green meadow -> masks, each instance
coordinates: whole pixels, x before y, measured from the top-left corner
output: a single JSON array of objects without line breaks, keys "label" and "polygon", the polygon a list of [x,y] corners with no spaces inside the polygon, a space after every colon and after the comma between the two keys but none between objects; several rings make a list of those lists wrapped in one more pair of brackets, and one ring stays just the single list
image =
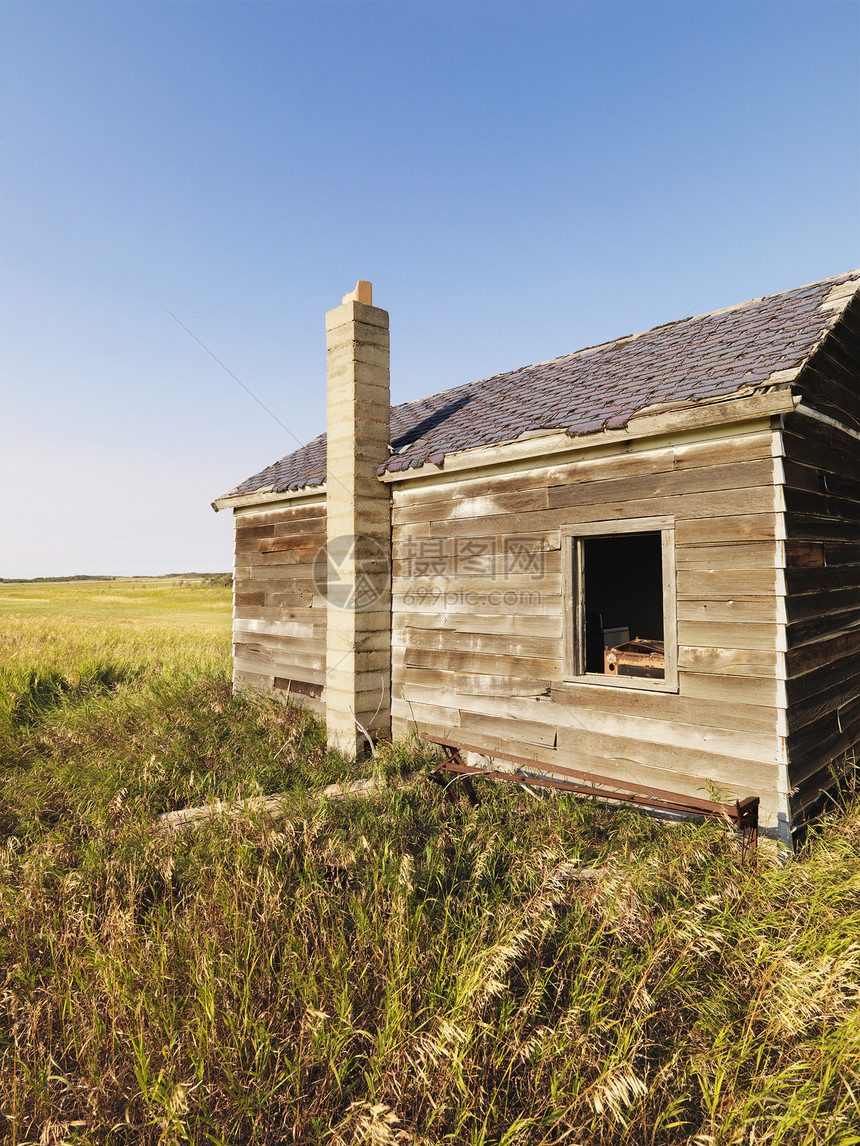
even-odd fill
[{"label": "green meadow", "polygon": [[[322,724],[290,703],[231,694],[230,591],[199,579],[0,584],[0,1140],[14,1144],[431,1144],[566,1146],[600,1144],[860,1144],[860,805],[850,790],[796,859],[784,865],[774,846],[762,846],[757,870],[739,867],[733,831],[717,823],[669,826],[636,812],[556,794],[544,799],[513,786],[484,788],[481,807],[446,803],[439,790],[415,779],[430,763],[416,743],[381,746],[378,759],[357,764],[326,750]],[[370,800],[324,801],[314,795],[323,784],[375,773],[392,783]],[[163,831],[158,816],[177,808],[229,802],[241,808],[181,832]],[[255,813],[254,797],[278,792],[287,797],[282,817]]]}]

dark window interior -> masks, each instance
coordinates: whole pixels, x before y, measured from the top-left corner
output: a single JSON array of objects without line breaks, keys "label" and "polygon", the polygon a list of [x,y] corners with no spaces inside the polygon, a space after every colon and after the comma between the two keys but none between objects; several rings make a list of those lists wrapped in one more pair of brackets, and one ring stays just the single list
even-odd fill
[{"label": "dark window interior", "polygon": [[639,638],[655,641],[664,641],[662,545],[659,531],[582,538],[585,626],[585,672],[604,674],[604,648]]}]

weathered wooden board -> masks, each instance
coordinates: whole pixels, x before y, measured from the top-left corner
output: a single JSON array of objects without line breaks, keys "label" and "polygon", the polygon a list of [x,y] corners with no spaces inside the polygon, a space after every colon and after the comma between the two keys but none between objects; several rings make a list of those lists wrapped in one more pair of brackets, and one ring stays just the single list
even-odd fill
[{"label": "weathered wooden board", "polygon": [[258,590],[245,591],[238,582],[234,590],[234,602],[237,607],[246,608],[250,608],[258,605],[261,606],[266,606],[266,593]]},{"label": "weathered wooden board", "polygon": [[[800,815],[818,799],[831,769],[850,740],[860,738],[860,713],[857,725],[851,725],[850,706],[860,693],[857,663],[860,638],[860,498],[860,451],[855,437],[800,411],[785,416],[784,451],[787,618],[785,665],[790,779],[797,789],[792,799],[792,813]],[[804,373],[804,401],[813,404],[826,392],[830,417],[843,420],[849,407],[841,401],[858,403],[855,373],[851,399],[836,377],[826,347]]]},{"label": "weathered wooden board", "polygon": [[786,665],[790,677],[797,677],[823,665],[844,663],[846,659],[858,658],[853,663],[860,667],[860,620],[855,628],[846,632],[825,635],[811,643],[793,647],[786,653]]},{"label": "weathered wooden board", "polygon": [[[559,474],[549,486],[549,503],[551,507],[639,501],[656,498],[685,496],[689,494],[742,488],[756,488],[774,483],[774,459],[768,456],[760,460],[656,472],[635,472],[635,466],[628,464],[626,473],[620,476],[592,471],[586,477],[581,469],[573,471],[563,480]],[[547,486],[510,492],[493,491],[465,497],[456,488],[448,499],[429,500],[424,497],[409,504],[395,503],[392,519],[396,525],[417,521],[448,521],[524,512],[544,511],[547,507]]]},{"label": "weathered wooden board", "polygon": [[495,752],[512,754],[534,761],[535,771],[552,771],[553,766],[578,768],[601,776],[640,783],[701,798],[734,798],[764,792],[766,799],[763,819],[775,818],[777,803],[771,795],[776,793],[778,772],[775,765],[762,764],[711,754],[691,753],[684,750],[669,750],[626,738],[605,739],[599,747],[587,733],[560,729],[558,749],[515,741],[492,735],[485,736],[482,746],[486,745],[487,759]]},{"label": "weathered wooden board", "polygon": [[747,649],[739,650],[716,647],[690,646],[680,645],[678,652],[678,668],[687,672],[701,672],[709,674],[747,676],[770,676],[778,674],[781,662],[780,654],[770,650]]},{"label": "weathered wooden board", "polygon": [[409,633],[418,630],[431,630],[446,633],[505,634],[514,633],[518,636],[529,637],[533,636],[560,639],[562,634],[562,619],[560,610],[553,616],[527,614],[517,616],[514,624],[507,615],[462,614],[458,613],[442,614],[412,612],[395,616],[391,638],[395,644],[403,644]]},{"label": "weathered wooden board", "polygon": [[819,639],[824,639],[852,631],[860,624],[860,610],[855,607],[836,613],[816,615],[803,620],[790,623],[787,628],[787,645],[789,649],[813,643]]},{"label": "weathered wooden board", "polygon": [[680,519],[714,518],[749,513],[767,512],[774,507],[774,493],[770,485],[757,485],[701,492],[672,491],[658,496],[640,498],[619,496],[614,499],[582,504],[578,499],[579,487],[561,486],[550,489],[548,498],[550,511],[564,506],[569,512],[569,521],[615,520],[619,518],[673,515]]},{"label": "weathered wooden board", "polygon": [[[478,711],[501,721],[509,719],[528,720],[554,726],[562,724],[577,728],[583,711],[613,716],[623,721],[640,718],[662,723],[691,725],[691,730],[730,731],[760,733],[773,741],[777,727],[777,710],[764,706],[747,704],[705,703],[679,695],[621,689],[588,684],[566,684],[553,686],[548,694],[537,696],[491,696],[411,681],[406,682],[396,679],[392,688],[395,696],[454,710]],[[743,742],[743,738],[737,738],[736,747]]]},{"label": "weathered wooden board", "polygon": [[234,686],[238,689],[245,687],[258,692],[267,692],[272,688],[273,678],[272,674],[268,674],[241,669],[235,669],[233,677]]},{"label": "weathered wooden board", "polygon": [[772,597],[739,595],[731,599],[703,599],[695,600],[683,598],[678,601],[678,621],[713,621],[738,622],[747,621],[760,624],[776,623],[776,601]]},{"label": "weathered wooden board", "polygon": [[679,643],[689,646],[719,647],[729,650],[769,650],[780,651],[783,639],[783,630],[773,617],[771,623],[749,623],[742,620],[735,622],[725,622],[712,619],[701,621],[689,620],[680,620],[678,626]]},{"label": "weathered wooden board", "polygon": [[452,496],[435,500],[421,499],[418,503],[404,504],[404,498],[395,501],[392,511],[392,524],[404,525],[414,522],[455,520],[461,518],[487,517],[522,512],[544,512],[547,507],[547,490],[544,485],[537,488],[510,492],[499,490],[465,498],[459,491]]},{"label": "weathered wooden board", "polygon": [[[325,673],[325,608],[313,582],[314,546],[324,543],[325,506],[302,505],[294,508],[279,507],[260,513],[244,513],[236,516],[236,561],[234,573],[234,664],[236,677],[260,691],[284,695],[284,690],[275,687],[277,681],[295,681],[298,689],[309,684],[321,689]],[[322,712],[321,698],[306,695],[301,698],[313,711]]]},{"label": "weathered wooden board", "polygon": [[860,608],[860,586],[852,586],[847,588],[831,589],[823,588],[819,593],[806,593],[793,595],[788,598],[787,607],[790,622],[800,621],[810,617],[820,618],[826,615],[837,614]]},{"label": "weathered wooden board", "polygon": [[798,540],[827,542],[855,542],[858,532],[858,523],[824,515],[817,515],[793,511],[785,516],[785,527],[788,540]]},{"label": "weathered wooden board", "polygon": [[312,512],[310,507],[302,514],[288,520],[275,522],[273,537],[277,538],[282,537],[287,538],[297,533],[304,534],[315,534],[325,536],[326,511],[324,507],[319,507],[316,512]]},{"label": "weathered wooden board", "polygon": [[[822,664],[801,674],[790,677],[787,684],[787,693],[789,701],[790,711],[801,708],[805,702],[831,695],[842,696],[844,691],[851,698],[860,696],[860,682],[857,678],[857,661],[853,660],[853,670],[846,671],[844,659],[838,658]],[[840,705],[846,702],[842,699]]]},{"label": "weathered wooden board", "polygon": [[514,598],[518,593],[539,594],[544,597],[560,598],[562,583],[561,575],[557,573],[548,573],[538,577],[513,575],[502,578],[471,576],[438,576],[412,579],[398,578],[395,583],[395,591],[402,593],[412,591],[416,593],[421,591],[430,592],[443,598],[454,597],[460,594],[473,594],[479,597],[510,594]]},{"label": "weathered wooden board", "polygon": [[678,545],[676,549],[676,566],[678,570],[734,572],[741,572],[753,570],[770,570],[782,567],[782,553],[777,542],[771,541],[757,542],[735,541],[729,543],[710,545]]},{"label": "weathered wooden board", "polygon": [[[685,544],[712,544],[731,539],[764,540],[775,537],[774,491],[769,487],[739,490],[717,491],[712,494],[695,494],[578,506],[562,504],[566,487],[558,487],[549,494],[561,503],[545,512],[504,514],[482,519],[467,517],[455,520],[427,522],[397,529],[394,536],[401,542],[408,537],[502,538],[522,534],[545,535],[565,525],[598,521],[614,521],[630,518],[675,515],[678,521],[689,524]],[[771,519],[769,524],[748,519],[758,516]],[[689,528],[695,521],[700,529]]]},{"label": "weathered wooden board", "polygon": [[263,594],[262,603],[268,606],[276,606],[288,609],[295,609],[303,607],[310,608],[322,600],[312,584],[308,582],[295,582],[286,577],[282,580],[254,580],[243,583],[248,585],[249,591]]},{"label": "weathered wooden board", "polygon": [[459,583],[468,584],[475,577],[491,577],[496,587],[502,587],[511,577],[526,576],[530,585],[546,575],[559,574],[561,567],[561,555],[559,550],[549,551],[545,548],[515,552],[491,552],[469,555],[458,552],[452,544],[447,543],[444,552],[430,553],[420,543],[410,552],[408,547],[398,546],[402,556],[394,557],[391,576],[399,580],[422,582],[455,577]]},{"label": "weathered wooden board", "polygon": [[292,508],[282,505],[267,509],[256,507],[252,510],[240,510],[234,514],[235,529],[243,531],[248,529],[271,525],[275,526],[275,536],[279,528],[289,530],[295,528],[295,522],[303,520],[307,522],[325,518],[324,495],[320,495],[320,503],[313,504],[309,501],[305,501],[299,506]]},{"label": "weathered wooden board", "polygon": [[442,500],[447,496],[467,498],[489,496],[499,492],[507,493],[564,484],[684,470],[772,458],[774,437],[771,431],[747,428],[746,431],[709,441],[703,440],[670,444],[630,442],[588,452],[569,462],[551,465],[536,465],[534,459],[500,467],[489,473],[476,476],[464,471],[440,475],[429,483],[411,483],[393,486],[394,507],[402,507]]},{"label": "weathered wooden board", "polygon": [[[396,575],[404,571],[423,576],[435,569],[449,571],[453,559],[455,568],[469,570],[476,563],[486,562],[488,570],[509,572],[526,571],[543,567],[552,568],[553,555],[560,551],[560,530],[484,537],[480,539],[416,536],[415,530],[424,530],[424,523],[395,530],[392,555]],[[400,563],[411,562],[408,568]]]},{"label": "weathered wooden board", "polygon": [[[286,564],[273,567],[265,565],[251,565],[248,583],[256,587],[272,588],[281,591],[288,589],[293,592],[314,593],[319,591],[308,566],[302,567]],[[296,575],[295,570],[301,567],[304,571],[303,575]]]},{"label": "weathered wooden board", "polygon": [[[638,502],[656,499],[686,497],[707,492],[715,505],[721,504],[716,492],[771,487],[774,479],[774,460],[769,457],[762,460],[694,468],[664,474],[630,475],[603,481],[578,482],[550,488],[549,507],[595,505]],[[731,513],[737,504],[737,497],[730,495]]]},{"label": "weathered wooden board", "polygon": [[234,657],[234,666],[237,671],[278,676],[320,684],[325,684],[325,670],[315,669],[302,665],[289,664],[281,660],[275,660],[253,652],[243,653]]},{"label": "weathered wooden board", "polygon": [[303,663],[316,664],[320,659],[325,657],[325,646],[316,638],[285,638],[281,636],[257,632],[259,633],[239,633],[234,636],[234,643],[238,646],[248,647],[253,646],[262,650],[267,650],[275,654],[282,652],[288,654],[288,659],[295,663]]},{"label": "weathered wooden board", "polygon": [[732,599],[740,595],[747,597],[754,595],[772,597],[777,592],[778,582],[777,570],[773,568],[736,570],[700,569],[693,570],[684,568],[677,571],[677,590],[679,599],[697,599],[720,600]]},{"label": "weathered wooden board", "polygon": [[778,681],[773,677],[706,674],[697,672],[680,672],[680,687],[682,695],[710,702],[716,700],[784,707],[784,682]]},{"label": "weathered wooden board", "polygon": [[459,728],[459,711],[420,702],[411,702],[392,697],[392,720],[402,720],[410,730],[428,731],[441,738],[445,738]]},{"label": "weathered wooden board", "polygon": [[742,511],[736,515],[723,517],[694,519],[679,518],[676,522],[676,543],[678,547],[691,546],[714,545],[739,541],[771,541],[776,539],[779,521],[776,513],[772,511],[744,513]]},{"label": "weathered wooden board", "polygon": [[829,712],[822,717],[800,728],[792,729],[786,738],[790,762],[789,773],[794,772],[802,765],[812,760],[821,760],[821,750],[825,745],[830,746],[842,735],[839,718],[836,712]]},{"label": "weathered wooden board", "polygon": [[786,579],[789,596],[793,597],[808,594],[820,595],[821,593],[843,588],[852,588],[860,585],[860,565],[851,565],[845,564],[820,568],[810,567],[792,569],[787,572]]},{"label": "weathered wooden board", "polygon": [[536,589],[522,589],[517,591],[497,590],[486,593],[479,593],[470,588],[447,594],[433,590],[433,586],[415,586],[410,582],[405,585],[396,582],[392,587],[392,607],[394,615],[428,614],[438,618],[453,614],[485,615],[506,616],[516,618],[522,615],[559,617],[561,613],[561,596],[549,596]]},{"label": "weathered wooden board", "polygon": [[708,781],[734,795],[736,791],[759,791],[777,784],[777,764],[737,758],[733,755],[699,751],[620,736],[594,735],[584,731],[560,727],[558,734],[558,762],[576,767],[590,767],[605,774],[656,785],[657,781],[645,777],[659,774],[663,777],[659,786],[672,790],[687,791],[708,798]]},{"label": "weathered wooden board", "polygon": [[777,724],[777,711],[774,707],[734,698],[728,702],[713,699],[704,704],[700,699],[686,695],[640,692],[584,684],[566,683],[552,686],[551,693],[552,699],[577,711],[581,708],[591,708],[628,717],[644,717],[661,721],[667,720],[703,727],[772,734]]},{"label": "weathered wooden board", "polygon": [[824,542],[808,542],[791,540],[785,542],[786,566],[788,570],[811,568],[822,568],[827,564],[826,557],[826,548]]},{"label": "weathered wooden board", "polygon": [[830,567],[843,564],[860,565],[860,540],[852,539],[841,541],[832,541],[824,544],[825,564]]},{"label": "weathered wooden board", "polygon": [[392,666],[404,664],[413,667],[475,675],[501,675],[508,674],[546,681],[561,679],[560,657],[521,657],[496,653],[475,653],[446,650],[442,651],[407,648],[392,648]]},{"label": "weathered wooden board", "polygon": [[[260,638],[251,641],[244,640],[234,643],[234,656],[237,662],[247,663],[253,657],[259,665],[273,665],[288,664],[308,669],[325,670],[325,650],[320,650],[316,647],[303,649],[296,647],[297,642],[282,643],[273,641],[266,643]],[[289,677],[294,676],[298,679],[309,679],[301,673],[280,672],[276,674]]]},{"label": "weathered wooden board", "polygon": [[261,539],[273,538],[275,528],[274,524],[259,525],[241,525],[241,519],[236,519],[235,542],[237,546],[247,543],[250,544]]},{"label": "weathered wooden board", "polygon": [[269,553],[307,549],[313,551],[326,548],[326,532],[303,532],[286,536],[276,536],[270,539],[262,539],[259,544],[259,553]]},{"label": "weathered wooden board", "polygon": [[476,742],[480,744],[483,738],[489,735],[509,739],[514,742],[545,746],[553,749],[556,744],[556,728],[540,722],[511,718],[503,722],[497,718],[480,712],[461,709],[459,713],[459,726],[462,737],[467,740],[477,738]]},{"label": "weathered wooden board", "polygon": [[278,638],[287,638],[291,640],[313,640],[315,636],[315,625],[309,621],[279,621],[263,619],[248,619],[236,617],[233,623],[233,634],[244,634],[251,635],[258,634]]},{"label": "weathered wooden board", "polygon": [[[482,653],[520,657],[540,658],[551,654],[555,657],[561,658],[561,641],[560,637],[553,642],[544,637],[533,637],[519,636],[515,630],[504,633],[488,634],[460,633],[453,631],[415,629],[406,631],[403,637],[392,637],[392,646],[411,650],[419,649],[446,652]],[[410,654],[407,650],[406,661],[410,661]]]},{"label": "weathered wooden board", "polygon": [[605,711],[600,705],[600,697],[592,693],[592,707],[559,703],[557,699],[545,700],[512,699],[503,716],[486,712],[485,697],[459,697],[460,727],[479,727],[474,718],[480,717],[480,727],[485,731],[523,741],[553,746],[558,728],[588,732],[596,743],[605,737],[628,737],[671,748],[686,748],[692,752],[717,753],[759,762],[777,763],[780,758],[780,744],[772,717],[770,727],[760,732],[726,729],[714,724],[694,724],[674,719],[673,706],[667,703],[663,716],[649,716]]},{"label": "weathered wooden board", "polygon": [[715,441],[691,443],[686,445],[680,444],[674,447],[674,469],[681,470],[706,466],[741,463],[769,458],[773,455],[773,434],[771,430],[749,432],[721,438]]},{"label": "weathered wooden board", "polygon": [[[806,490],[787,489],[785,495],[787,511],[791,514],[796,514],[808,517],[822,517],[830,520],[856,524],[860,517],[860,504],[855,500],[828,492],[814,492]],[[832,478],[825,476],[824,480],[830,484]]]},{"label": "weathered wooden board", "polygon": [[239,622],[251,621],[270,622],[296,623],[313,626],[315,635],[325,635],[325,609],[309,610],[303,607],[292,610],[279,608],[275,606],[258,605],[245,607],[236,605],[234,609],[234,621]]},{"label": "weathered wooden board", "polygon": [[475,694],[490,697],[506,697],[549,695],[550,683],[526,674],[523,669],[516,673],[506,672],[501,666],[498,674],[480,674],[409,665],[393,665],[393,678],[403,689],[402,695],[407,696],[415,683],[442,691],[460,691],[464,694]]}]

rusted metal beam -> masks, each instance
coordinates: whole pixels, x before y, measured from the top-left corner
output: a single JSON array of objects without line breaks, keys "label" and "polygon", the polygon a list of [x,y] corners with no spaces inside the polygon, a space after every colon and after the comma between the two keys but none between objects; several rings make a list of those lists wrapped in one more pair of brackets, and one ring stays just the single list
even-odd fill
[{"label": "rusted metal beam", "polygon": [[[473,777],[545,787],[581,795],[596,796],[664,811],[724,819],[734,822],[739,832],[741,863],[747,857],[754,866],[758,832],[759,797],[750,797],[730,803],[697,799],[668,791],[556,765],[548,766],[539,761],[436,737],[422,732],[423,740],[445,749],[445,759],[428,775],[437,783],[445,784],[441,773],[453,772],[465,778]],[[475,767],[464,763],[460,753],[466,751],[500,759],[528,768],[542,768],[570,779],[556,779],[542,775],[525,775]]]}]

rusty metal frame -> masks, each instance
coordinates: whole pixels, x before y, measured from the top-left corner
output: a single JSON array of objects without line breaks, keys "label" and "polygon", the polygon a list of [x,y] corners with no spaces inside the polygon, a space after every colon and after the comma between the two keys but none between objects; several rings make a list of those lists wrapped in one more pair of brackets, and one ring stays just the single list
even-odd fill
[{"label": "rusty metal frame", "polygon": [[[480,802],[470,778],[480,778],[550,788],[581,795],[602,797],[658,810],[732,821],[738,829],[741,865],[747,857],[754,867],[757,847],[759,804],[759,797],[749,797],[729,803],[691,797],[661,789],[557,765],[544,765],[540,761],[432,736],[424,731],[421,738],[445,751],[445,759],[427,775],[427,779],[443,787],[449,800],[456,800],[456,791],[450,786],[457,780],[461,780],[470,802],[474,807]],[[492,758],[498,758],[526,768],[543,768],[568,778],[556,780],[543,775],[509,773],[467,765],[461,757],[460,752],[472,752]],[[443,773],[454,773],[454,780],[446,781]]]}]

